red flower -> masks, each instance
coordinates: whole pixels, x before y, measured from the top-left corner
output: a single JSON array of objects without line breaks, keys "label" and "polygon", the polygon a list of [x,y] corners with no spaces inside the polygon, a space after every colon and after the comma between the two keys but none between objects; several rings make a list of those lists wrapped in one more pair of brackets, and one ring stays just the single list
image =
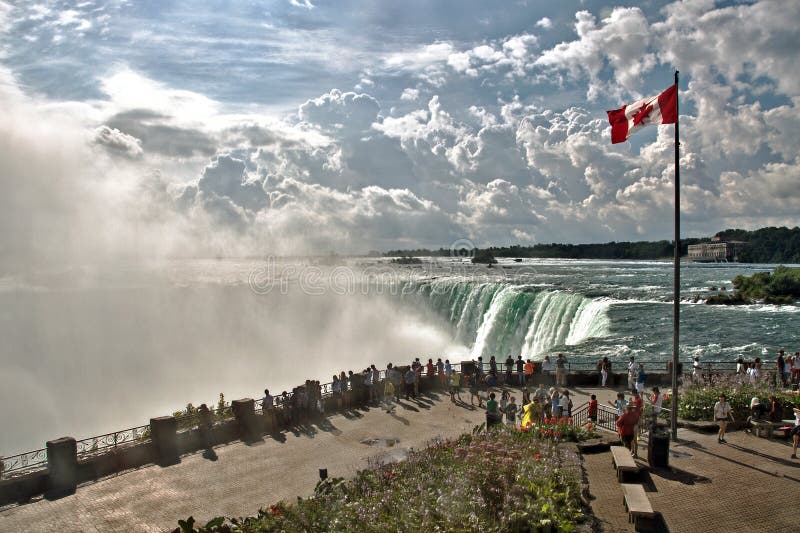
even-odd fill
[{"label": "red flower", "polygon": [[541,460],[541,456],[542,457],[540,453],[536,453],[534,456],[534,460],[538,461]]},{"label": "red flower", "polygon": [[270,512],[273,516],[280,516],[283,514],[280,508],[275,505],[276,504],[271,504],[269,508]]}]

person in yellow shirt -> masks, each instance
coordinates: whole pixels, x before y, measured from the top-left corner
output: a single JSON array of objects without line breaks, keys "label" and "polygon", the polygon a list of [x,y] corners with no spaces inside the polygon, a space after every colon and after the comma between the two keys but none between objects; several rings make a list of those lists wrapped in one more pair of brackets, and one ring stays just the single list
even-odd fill
[{"label": "person in yellow shirt", "polygon": [[459,402],[461,402],[460,391],[460,374],[457,372],[452,372],[450,376],[450,393],[451,401],[455,402],[457,397]]},{"label": "person in yellow shirt", "polygon": [[521,422],[521,427],[526,427],[534,424],[541,419],[541,407],[537,402],[533,401],[523,406],[523,416]]}]

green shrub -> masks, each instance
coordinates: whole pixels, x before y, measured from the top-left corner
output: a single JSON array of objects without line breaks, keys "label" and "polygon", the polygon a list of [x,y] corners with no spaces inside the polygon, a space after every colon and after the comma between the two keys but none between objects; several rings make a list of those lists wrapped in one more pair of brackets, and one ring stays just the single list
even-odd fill
[{"label": "green shrub", "polygon": [[726,384],[711,387],[701,386],[689,386],[684,388],[679,405],[678,416],[683,419],[695,421],[713,419],[713,406],[718,400],[720,394],[725,394],[732,408],[734,417],[739,420],[743,420],[750,415],[750,402],[753,397],[757,397],[765,404],[771,395],[775,395],[783,407],[783,419],[791,416],[793,406],[800,407],[800,398],[762,385],[758,386],[745,385],[739,386],[733,386]]}]

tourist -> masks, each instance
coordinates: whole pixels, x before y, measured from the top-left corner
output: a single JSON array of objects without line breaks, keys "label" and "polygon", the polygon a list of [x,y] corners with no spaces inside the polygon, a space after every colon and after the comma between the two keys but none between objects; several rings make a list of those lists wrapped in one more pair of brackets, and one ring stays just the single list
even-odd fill
[{"label": "tourist", "polygon": [[492,426],[496,425],[502,420],[501,415],[499,412],[499,408],[498,403],[495,398],[496,397],[493,391],[489,396],[487,401],[486,414],[486,423],[487,429]]},{"label": "tourist", "polygon": [[544,360],[543,359],[541,367],[543,379],[544,382],[551,385],[555,383],[551,376],[554,369],[551,361],[549,355],[545,355]]},{"label": "tourist", "polygon": [[507,386],[511,384],[512,380],[512,376],[514,364],[514,361],[510,353],[505,361],[505,380],[504,382]]},{"label": "tourist", "polygon": [[784,351],[782,348],[778,353],[778,357],[776,363],[776,381],[775,386],[777,387],[780,383],[780,386],[785,387],[786,383],[784,377],[784,367],[785,363],[784,358]]},{"label": "tourist", "polygon": [[624,411],[622,415],[620,415],[616,421],[616,425],[618,429],[618,433],[625,447],[630,450],[633,455],[635,453],[632,447],[635,434],[635,426],[638,420],[638,417],[632,403],[627,403]]},{"label": "tourist", "polygon": [[342,393],[343,403],[343,408],[345,411],[350,410],[351,406],[352,397],[351,384],[348,375],[344,370],[340,374],[340,385]]},{"label": "tourist", "polygon": [[497,364],[496,359],[494,355],[492,355],[491,357],[490,355],[489,365],[489,369],[490,373],[497,373]]},{"label": "tourist", "polygon": [[516,370],[518,378],[518,384],[521,388],[524,384],[524,362],[521,355],[519,355],[516,362]]},{"label": "tourist", "polygon": [[741,385],[745,382],[746,372],[744,361],[741,357],[737,359],[736,373],[737,377],[737,384]]},{"label": "tourist", "polygon": [[476,376],[467,374],[462,376],[462,378],[465,382],[468,388],[470,395],[470,405],[474,407],[474,399],[477,397],[479,401],[479,408],[480,406],[480,397],[478,394],[478,388],[476,382]]},{"label": "tourist", "polygon": [[560,405],[562,413],[562,415],[568,418],[572,417],[573,402],[571,398],[570,394],[568,390],[564,390],[562,397],[560,401]]},{"label": "tourist", "polygon": [[644,389],[647,377],[645,372],[643,363],[639,363],[637,372],[636,377],[636,390],[640,395],[644,395]]},{"label": "tourist", "polygon": [[509,401],[504,410],[507,424],[512,426],[516,426],[516,416],[519,408],[516,403],[516,399],[512,396]]},{"label": "tourist", "polygon": [[537,389],[533,394],[533,400],[539,407],[539,411],[544,414],[545,411],[545,406],[548,402],[548,393],[544,388],[544,384],[540,383]]},{"label": "tourist", "polygon": [[595,394],[591,394],[588,406],[587,413],[587,417],[589,421],[595,425],[597,424],[598,410],[598,402]]},{"label": "tourist", "polygon": [[755,421],[762,420],[768,411],[768,409],[765,405],[761,403],[759,397],[751,397],[750,407],[751,415],[747,421],[750,422]]},{"label": "tourist", "polygon": [[787,355],[784,362],[783,381],[784,387],[787,387],[791,382],[792,373],[793,359],[791,355]]},{"label": "tourist", "polygon": [[749,385],[755,385],[758,380],[759,376],[759,369],[757,363],[753,362],[748,370],[749,376]]},{"label": "tourist", "polygon": [[205,449],[211,449],[213,446],[213,416],[205,403],[203,403],[198,408],[198,429]]},{"label": "tourist", "polygon": [[415,362],[416,365],[414,369],[415,371],[415,377],[414,381],[413,386],[414,397],[417,398],[419,394],[419,386],[421,379],[423,369],[423,365],[419,361],[418,357]]},{"label": "tourist", "polygon": [[542,409],[542,405],[535,402],[531,402],[524,405],[522,411],[523,416],[521,420],[521,427],[527,427],[542,419],[544,415],[544,410]]},{"label": "tourist", "polygon": [[693,359],[693,368],[692,379],[694,383],[702,383],[702,370],[700,362],[700,357],[696,355]]},{"label": "tourist", "polygon": [[800,352],[796,351],[793,357],[792,380],[793,384],[800,383]]},{"label": "tourist", "polygon": [[381,397],[383,393],[383,388],[380,375],[380,369],[379,371],[373,363],[371,366],[372,381],[374,389],[375,396],[375,400],[379,402],[381,401]]},{"label": "tourist", "polygon": [[333,375],[333,380],[331,386],[332,393],[337,405],[337,410],[341,410],[343,406],[343,400],[341,387],[341,383],[338,375]]},{"label": "tourist", "polygon": [[450,359],[447,359],[444,366],[445,370],[445,374],[448,379],[453,373],[453,367],[449,360]]},{"label": "tourist", "polygon": [[497,386],[497,381],[496,372],[490,371],[488,375],[486,376],[485,381],[486,385],[488,388],[492,388]]},{"label": "tourist", "polygon": [[724,438],[727,426],[727,419],[729,418],[733,423],[734,419],[732,409],[725,395],[721,394],[719,397],[719,401],[715,403],[713,410],[715,421],[719,424],[718,443],[727,443]]},{"label": "tourist", "polygon": [[561,410],[561,399],[558,390],[554,388],[550,388],[550,408],[551,416],[555,418],[560,418],[562,413]]},{"label": "tourist", "polygon": [[653,394],[648,396],[648,401],[652,404],[653,410],[653,418],[652,422],[654,426],[662,410],[663,396],[660,392],[659,387],[652,387]]},{"label": "tourist", "polygon": [[393,403],[393,397],[396,393],[394,384],[391,379],[386,379],[384,384],[383,399],[384,407],[387,413],[391,413],[394,412],[396,406]]},{"label": "tourist", "polygon": [[478,356],[476,364],[477,375],[479,379],[483,379],[484,370],[482,356]]},{"label": "tourist", "polygon": [[412,396],[416,399],[417,395],[418,377],[417,371],[413,368],[409,367],[405,374],[405,399],[408,400]]},{"label": "tourist", "polygon": [[437,374],[439,378],[439,385],[441,389],[445,388],[447,381],[446,382],[447,377],[445,373],[444,364],[440,358],[438,358],[436,364]]},{"label": "tourist", "polygon": [[534,364],[529,358],[524,365],[525,382],[530,385],[533,384],[534,368]]},{"label": "tourist", "polygon": [[601,371],[601,387],[606,387],[607,380],[610,367],[610,363],[607,357],[603,357],[600,363],[601,368],[600,373]]},{"label": "tourist", "polygon": [[461,402],[460,391],[460,376],[457,372],[452,372],[449,377],[450,381],[449,383],[450,389],[450,393],[451,401],[455,402],[455,398],[457,395],[459,403]]},{"label": "tourist", "polygon": [[435,376],[435,366],[432,360],[430,358],[425,366],[426,368],[426,374],[428,385],[431,386]]},{"label": "tourist", "polygon": [[793,407],[793,412],[795,419],[794,427],[792,429],[790,433],[793,439],[793,449],[792,453],[790,457],[793,459],[797,459],[797,452],[798,444],[800,441],[800,408]]},{"label": "tourist", "polygon": [[564,353],[559,353],[556,360],[555,364],[556,368],[556,382],[557,386],[567,387],[567,361],[563,354]]},{"label": "tourist", "polygon": [[503,414],[504,413],[506,408],[509,401],[510,395],[508,391],[507,390],[503,390],[501,395],[500,406],[500,410]]},{"label": "tourist", "polygon": [[375,397],[374,385],[372,381],[372,373],[370,368],[366,368],[362,373],[361,379],[365,390],[365,401],[371,404],[374,401]]},{"label": "tourist", "polygon": [[769,398],[769,411],[768,416],[770,421],[778,423],[782,421],[783,415],[783,406],[775,395],[771,395]]},{"label": "tourist", "polygon": [[638,453],[638,440],[640,433],[640,423],[643,412],[643,399],[638,390],[633,392],[633,396],[629,403],[633,404],[636,417],[636,421],[634,425],[634,437],[631,444],[631,450],[634,457],[636,457]]},{"label": "tourist", "polygon": [[626,407],[626,402],[624,398],[624,393],[618,391],[617,396],[615,401],[609,400],[608,404],[617,409],[617,417],[621,416],[625,413]]},{"label": "tourist", "polygon": [[635,380],[636,368],[634,358],[633,356],[630,356],[628,366],[628,389],[632,391],[635,387]]}]

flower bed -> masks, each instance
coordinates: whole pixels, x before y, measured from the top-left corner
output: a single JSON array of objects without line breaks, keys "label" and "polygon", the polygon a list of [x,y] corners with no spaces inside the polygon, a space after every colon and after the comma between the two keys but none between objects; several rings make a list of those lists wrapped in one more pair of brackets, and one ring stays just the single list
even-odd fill
[{"label": "flower bed", "polygon": [[578,442],[584,441],[593,438],[597,436],[594,426],[591,422],[585,426],[575,426],[571,418],[553,418],[545,418],[540,424],[534,424],[521,427],[520,431],[524,433],[529,433],[534,437],[542,439],[549,439],[557,441]]},{"label": "flower bed", "polygon": [[[288,504],[282,502],[261,510],[256,517],[228,520],[218,519],[198,531],[235,531],[256,532],[289,531],[573,531],[577,524],[588,519],[580,499],[580,460],[574,452],[561,447],[553,440],[536,438],[530,429],[522,431],[504,427],[489,432],[463,435],[455,440],[441,442],[412,453],[402,462],[377,466],[359,472],[353,480],[331,479],[319,482],[313,497]],[[181,521],[182,531],[194,531],[192,523]]]}]

